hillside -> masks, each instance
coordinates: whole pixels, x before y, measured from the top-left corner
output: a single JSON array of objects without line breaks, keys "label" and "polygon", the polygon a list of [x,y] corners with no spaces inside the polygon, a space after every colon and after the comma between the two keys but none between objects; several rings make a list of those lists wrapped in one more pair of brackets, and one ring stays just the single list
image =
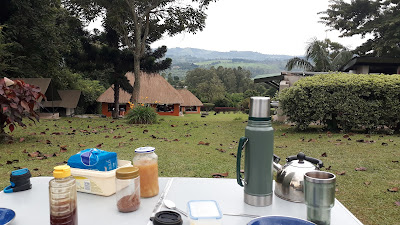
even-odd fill
[{"label": "hillside", "polygon": [[187,60],[204,59],[202,60],[219,59],[242,59],[260,61],[282,60],[286,60],[291,58],[294,56],[282,55],[276,55],[264,54],[256,52],[248,51],[235,51],[223,52],[206,50],[202,49],[190,48],[172,48],[167,50],[166,56],[172,58],[180,60],[187,57]]},{"label": "hillside", "polygon": [[248,70],[252,73],[252,77],[262,74],[275,73],[282,71],[284,68],[288,59],[292,58],[294,56],[282,55],[271,55],[248,51],[238,51],[222,52],[191,48],[172,48],[167,50],[166,56],[172,59],[173,61],[171,69],[164,71],[165,75],[171,73],[172,77],[177,76],[181,79],[184,79],[187,71],[194,69],[198,67],[204,68],[208,68],[212,66],[217,67],[221,66],[229,68],[235,68],[240,67]]}]

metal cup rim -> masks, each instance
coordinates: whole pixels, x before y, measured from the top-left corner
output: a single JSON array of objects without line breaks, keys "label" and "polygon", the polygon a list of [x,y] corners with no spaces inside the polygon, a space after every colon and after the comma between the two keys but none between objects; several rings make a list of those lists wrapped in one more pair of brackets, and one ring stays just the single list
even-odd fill
[{"label": "metal cup rim", "polygon": [[336,179],[336,176],[332,173],[324,171],[312,171],[304,174],[304,180],[314,183],[334,183]]}]

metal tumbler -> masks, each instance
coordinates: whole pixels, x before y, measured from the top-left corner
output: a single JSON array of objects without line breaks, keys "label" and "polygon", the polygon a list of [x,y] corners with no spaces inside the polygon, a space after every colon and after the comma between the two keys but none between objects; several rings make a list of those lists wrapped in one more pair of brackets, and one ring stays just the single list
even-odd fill
[{"label": "metal tumbler", "polygon": [[334,205],[335,199],[335,186],[336,176],[331,173],[323,171],[314,171],[308,172],[304,175],[304,190],[305,200],[307,207],[307,220],[315,223],[319,225],[329,225],[331,217],[331,209]]}]

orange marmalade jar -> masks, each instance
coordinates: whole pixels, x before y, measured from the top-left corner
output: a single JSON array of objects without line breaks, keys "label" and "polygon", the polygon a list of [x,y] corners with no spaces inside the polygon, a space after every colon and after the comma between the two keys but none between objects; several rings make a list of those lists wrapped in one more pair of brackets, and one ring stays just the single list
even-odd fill
[{"label": "orange marmalade jar", "polygon": [[158,174],[158,157],[155,153],[155,147],[141,147],[136,149],[135,150],[135,155],[133,159],[133,165],[139,167],[140,183],[140,197],[146,198],[155,196],[159,193]]}]

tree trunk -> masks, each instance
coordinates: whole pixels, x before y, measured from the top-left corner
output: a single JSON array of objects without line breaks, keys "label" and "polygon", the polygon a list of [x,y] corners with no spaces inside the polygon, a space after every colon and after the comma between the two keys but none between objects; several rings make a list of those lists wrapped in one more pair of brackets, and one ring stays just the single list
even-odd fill
[{"label": "tree trunk", "polygon": [[0,115],[0,143],[5,143],[12,140],[12,137],[5,132],[4,128],[6,127],[5,124],[5,119],[4,121],[1,119],[5,118],[1,113]]},{"label": "tree trunk", "polygon": [[133,87],[133,91],[131,99],[132,104],[133,103],[137,103],[139,102],[140,84],[140,72],[141,74],[140,67],[140,56],[136,54],[134,56],[134,73],[135,81]]},{"label": "tree trunk", "polygon": [[119,117],[119,97],[120,89],[120,85],[118,81],[117,80],[114,84],[114,110],[112,112],[112,116],[114,119],[118,119]]}]

